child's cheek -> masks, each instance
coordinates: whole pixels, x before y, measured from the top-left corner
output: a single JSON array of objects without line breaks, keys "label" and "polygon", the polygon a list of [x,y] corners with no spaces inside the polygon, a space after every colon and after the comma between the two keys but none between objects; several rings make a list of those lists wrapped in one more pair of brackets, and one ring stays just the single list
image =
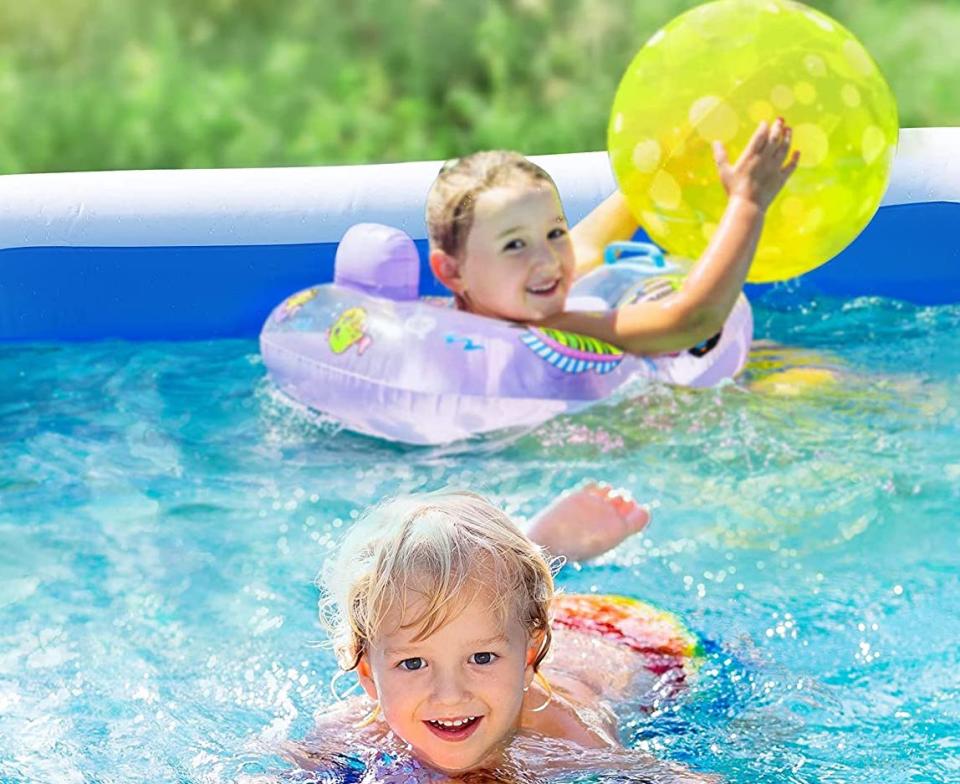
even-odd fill
[{"label": "child's cheek", "polygon": [[401,737],[405,741],[410,742],[408,735],[412,725],[412,719],[410,714],[402,708],[403,706],[389,701],[385,702],[381,701],[381,705],[384,719],[389,728]]}]

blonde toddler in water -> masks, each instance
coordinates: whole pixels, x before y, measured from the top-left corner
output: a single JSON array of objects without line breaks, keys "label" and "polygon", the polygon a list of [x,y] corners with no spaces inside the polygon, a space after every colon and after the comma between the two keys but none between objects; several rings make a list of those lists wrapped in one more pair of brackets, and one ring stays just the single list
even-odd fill
[{"label": "blonde toddler in water", "polygon": [[550,606],[554,594],[553,569],[541,550],[500,510],[474,493],[446,491],[397,499],[371,510],[356,524],[322,574],[322,613],[343,671],[355,674],[366,695],[343,700],[322,717],[312,737],[288,752],[302,767],[323,769],[347,755],[364,760],[366,781],[445,781],[534,782],[575,771],[608,769],[654,781],[713,781],[622,746],[611,701],[627,693],[643,673],[635,653],[595,635],[550,627]]},{"label": "blonde toddler in water", "polygon": [[637,227],[622,195],[616,192],[575,227],[569,229],[556,186],[545,171],[515,152],[482,152],[448,163],[437,177],[428,196],[426,214],[430,245],[430,265],[437,278],[453,292],[459,307],[481,315],[524,323],[533,323],[596,337],[638,355],[685,350],[718,334],[741,293],[762,229],[766,210],[797,165],[799,153],[790,154],[791,130],[780,118],[769,126],[762,122],[738,160],[731,165],[721,144],[713,146],[720,180],[728,195],[727,208],[708,246],[678,291],[661,300],[635,303],[609,312],[569,312],[564,309],[572,280],[601,263],[605,247],[611,241],[631,238]]}]

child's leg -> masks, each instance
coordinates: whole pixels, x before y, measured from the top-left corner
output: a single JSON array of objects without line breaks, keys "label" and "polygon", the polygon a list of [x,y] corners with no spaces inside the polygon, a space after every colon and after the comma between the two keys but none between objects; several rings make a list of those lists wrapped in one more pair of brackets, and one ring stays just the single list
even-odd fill
[{"label": "child's leg", "polygon": [[562,555],[573,560],[581,560],[598,556],[616,546],[629,536],[638,533],[649,523],[651,516],[649,509],[636,503],[628,495],[605,484],[592,482],[562,495],[531,521],[526,531],[533,541],[549,550],[552,555]]}]

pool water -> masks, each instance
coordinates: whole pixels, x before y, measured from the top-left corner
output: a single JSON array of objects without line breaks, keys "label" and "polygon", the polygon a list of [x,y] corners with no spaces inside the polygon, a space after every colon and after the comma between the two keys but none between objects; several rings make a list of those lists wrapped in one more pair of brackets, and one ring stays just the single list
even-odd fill
[{"label": "pool water", "polygon": [[956,782],[960,775],[960,307],[921,308],[882,300],[779,302],[772,298],[756,312],[758,332],[776,343],[757,349],[746,380],[701,392],[653,387],[518,436],[492,438],[467,448],[411,449],[355,436],[288,406],[270,388],[254,341],[0,346],[0,782],[228,782],[281,776],[285,765],[273,749],[308,732],[314,713],[328,703],[334,663],[315,617],[317,569],[362,508],[388,494],[453,484],[486,491],[517,515],[530,515],[558,492],[586,478],[606,479],[657,505],[650,529],[598,561],[565,567],[559,582],[568,591],[616,592],[641,597],[676,612],[711,642],[711,653],[690,693],[656,711],[623,715],[625,742],[736,782]]}]

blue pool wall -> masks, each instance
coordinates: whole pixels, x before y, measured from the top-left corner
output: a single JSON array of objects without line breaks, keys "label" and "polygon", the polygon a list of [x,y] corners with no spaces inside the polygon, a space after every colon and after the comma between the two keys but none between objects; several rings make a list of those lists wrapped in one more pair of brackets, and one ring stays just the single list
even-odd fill
[{"label": "blue pool wall", "polygon": [[[154,173],[125,173],[119,191],[116,178],[104,177],[104,190],[113,189],[112,201],[98,202],[97,174],[0,176],[0,329],[0,341],[62,341],[106,339],[167,340],[255,337],[270,310],[286,296],[310,285],[331,281],[338,236],[351,223],[374,220],[400,226],[416,237],[422,260],[421,293],[443,293],[427,267],[422,213],[425,191],[437,170],[434,162],[396,167],[335,167],[338,187],[354,188],[357,181],[378,184],[397,174],[400,182],[393,190],[367,187],[361,195],[328,187],[324,169],[238,170],[202,173],[206,189],[194,212],[199,173],[164,172],[161,189]],[[960,168],[947,158],[960,159],[960,129],[918,129],[903,132],[891,187],[878,213],[860,236],[833,261],[780,288],[797,297],[824,296],[843,298],[878,296],[931,305],[960,302]],[[557,179],[572,223],[614,187],[605,156],[597,152],[538,158]],[[256,191],[238,203],[236,183],[254,181],[255,173],[289,183],[319,176],[322,190],[285,204],[287,186],[264,194],[261,207]],[[770,295],[772,286],[748,286],[746,294],[754,300]],[[25,208],[16,203],[25,183],[28,187]],[[382,206],[376,199],[385,190],[395,195]],[[144,199],[143,214],[137,212],[138,198]]]}]

